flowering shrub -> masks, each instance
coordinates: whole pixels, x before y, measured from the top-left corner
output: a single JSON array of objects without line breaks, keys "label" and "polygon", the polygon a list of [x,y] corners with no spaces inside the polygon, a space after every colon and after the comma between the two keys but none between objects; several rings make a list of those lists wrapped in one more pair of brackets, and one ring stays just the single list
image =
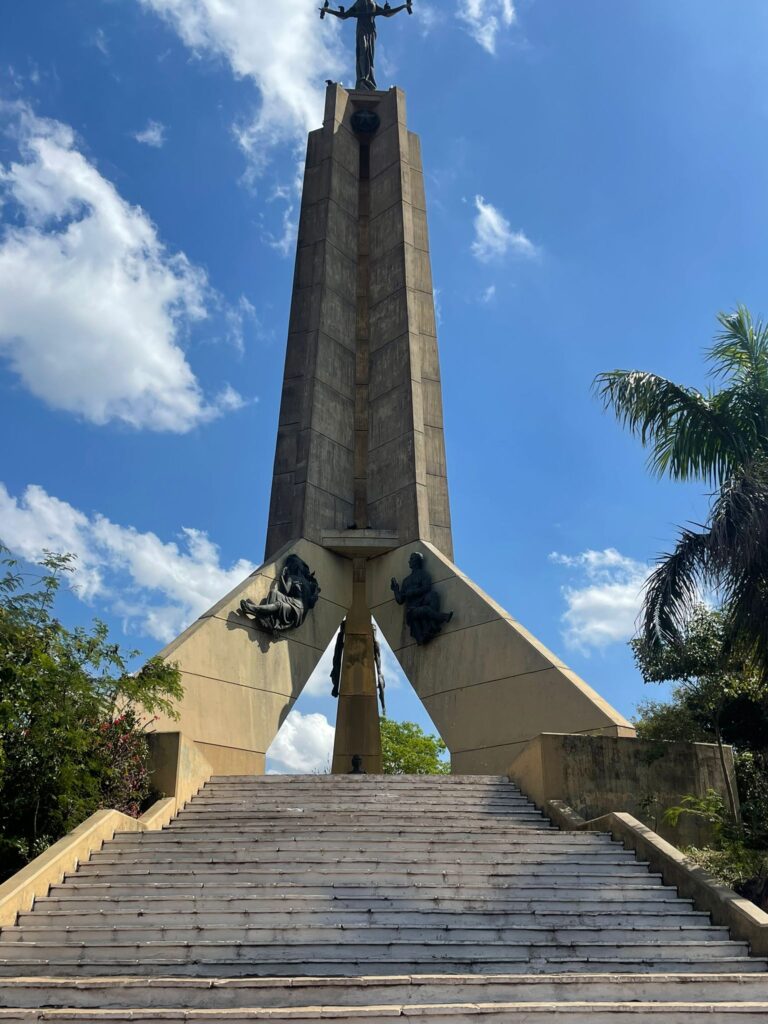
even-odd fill
[{"label": "flowering shrub", "polygon": [[100,786],[102,806],[113,808],[133,817],[141,816],[151,795],[149,752],[145,731],[138,719],[136,708],[130,707],[114,719],[101,722],[98,728],[95,756],[100,765]]},{"label": "flowering shrub", "polygon": [[97,621],[89,628],[66,629],[53,613],[56,594],[73,561],[67,556],[47,555],[30,591],[24,588],[27,579],[14,561],[0,556],[0,882],[99,809],[109,806],[135,816],[141,814],[150,796],[149,753],[145,730],[155,710],[173,715],[173,702],[182,695],[178,669],[153,658],[138,673],[128,673],[126,661],[136,652],[123,653],[109,638],[106,625]]}]

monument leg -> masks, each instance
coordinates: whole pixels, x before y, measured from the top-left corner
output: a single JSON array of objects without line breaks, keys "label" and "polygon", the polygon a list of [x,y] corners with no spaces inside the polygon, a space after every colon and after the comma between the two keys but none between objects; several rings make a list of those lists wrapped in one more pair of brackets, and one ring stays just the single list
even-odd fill
[{"label": "monument leg", "polygon": [[[634,737],[635,727],[467,577],[448,558],[428,542],[418,541],[372,559],[368,564],[369,604],[377,623],[451,753],[452,771],[458,774],[505,774],[515,756],[535,737],[543,732]],[[395,602],[390,579],[407,573],[410,555],[421,552],[442,611],[454,613],[437,637],[422,645],[417,644],[406,624],[403,607]]]},{"label": "monument leg", "polygon": [[352,603],[347,617],[332,767],[332,774],[345,774],[350,772],[352,759],[356,754],[362,757],[364,771],[369,774],[380,774],[382,770],[382,757],[375,664],[372,618],[367,599],[366,576],[366,559],[356,558],[353,562],[353,590]]},{"label": "monument leg", "polygon": [[[179,720],[161,717],[152,726],[155,732],[182,732],[199,746],[217,775],[263,774],[266,753],[333,637],[352,602],[352,562],[304,539],[287,545],[188,628],[185,632],[160,652],[160,656],[181,668],[184,695],[178,706]],[[278,637],[269,634],[239,611],[244,598],[258,604],[266,597],[290,554],[296,554],[315,572],[321,589],[318,601],[301,626]]]}]

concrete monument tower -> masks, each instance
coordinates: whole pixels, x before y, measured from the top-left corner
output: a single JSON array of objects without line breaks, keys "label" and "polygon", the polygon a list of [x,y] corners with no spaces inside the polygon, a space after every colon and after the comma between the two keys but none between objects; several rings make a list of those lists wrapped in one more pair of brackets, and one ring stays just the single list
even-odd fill
[{"label": "concrete monument tower", "polygon": [[328,84],[323,126],[309,135],[264,565],[162,652],[181,666],[186,695],[180,707],[181,723],[160,723],[159,728],[180,728],[198,742],[218,773],[262,772],[265,753],[341,622],[346,619],[333,771],[350,771],[351,756],[360,754],[369,773],[381,770],[372,622],[374,618],[451,752],[454,772],[500,774],[528,741],[544,731],[634,736],[633,727],[454,566],[440,377],[420,142],[408,126],[402,90],[377,91],[373,74],[374,20],[411,7],[380,8],[370,0],[359,0],[348,12],[322,11],[358,21],[357,89]]}]

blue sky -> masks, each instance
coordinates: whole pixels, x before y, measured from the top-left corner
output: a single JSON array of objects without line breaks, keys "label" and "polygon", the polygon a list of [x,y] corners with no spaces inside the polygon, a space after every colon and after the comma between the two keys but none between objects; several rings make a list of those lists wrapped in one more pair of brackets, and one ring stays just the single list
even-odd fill
[{"label": "blue sky", "polygon": [[[414,10],[380,26],[378,82],[407,90],[410,126],[422,136],[437,297],[456,560],[459,566],[627,715],[647,695],[626,648],[648,562],[671,544],[677,523],[703,520],[708,500],[701,487],[651,480],[640,447],[600,410],[589,391],[595,373],[618,367],[647,369],[701,387],[707,385],[702,353],[715,330],[715,313],[743,301],[760,314],[768,275],[767,6],[764,0],[464,0],[415,0]],[[78,595],[64,601],[71,622],[99,614],[131,645],[149,655],[259,562],[263,549],[291,283],[299,169],[307,130],[319,126],[324,79],[352,80],[354,31],[330,18],[320,23],[312,0],[28,0],[6,17],[0,45],[0,425],[0,538],[28,559],[45,546],[79,553]],[[296,768],[323,761],[335,712],[321,682],[305,695],[274,764]],[[429,721],[403,683],[389,692],[392,716]]]}]

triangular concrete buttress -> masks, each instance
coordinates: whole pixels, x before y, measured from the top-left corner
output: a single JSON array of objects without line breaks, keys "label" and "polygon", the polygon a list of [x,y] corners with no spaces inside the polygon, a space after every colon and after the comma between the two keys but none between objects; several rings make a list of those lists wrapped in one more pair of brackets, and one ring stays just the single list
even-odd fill
[{"label": "triangular concrete buttress", "polygon": [[[210,762],[216,775],[259,774],[264,773],[265,754],[331,641],[352,600],[352,562],[304,539],[285,546],[160,652],[161,657],[180,666],[185,694],[178,708],[180,720],[161,717],[152,727],[157,731],[181,731],[196,742]],[[276,639],[256,628],[239,612],[240,600],[247,598],[257,603],[264,598],[289,554],[297,554],[316,572],[321,588],[320,600],[300,628]]]},{"label": "triangular concrete buttress", "polygon": [[[457,568],[447,557],[428,542],[415,542],[368,561],[368,599],[372,614],[450,751],[453,771],[459,774],[505,774],[513,758],[532,739],[545,731],[613,736],[635,736],[635,727]],[[396,604],[391,588],[392,576],[400,580],[407,571],[411,553],[420,551],[445,611],[453,612],[452,619],[428,645],[418,646],[410,635],[401,606]]]}]

